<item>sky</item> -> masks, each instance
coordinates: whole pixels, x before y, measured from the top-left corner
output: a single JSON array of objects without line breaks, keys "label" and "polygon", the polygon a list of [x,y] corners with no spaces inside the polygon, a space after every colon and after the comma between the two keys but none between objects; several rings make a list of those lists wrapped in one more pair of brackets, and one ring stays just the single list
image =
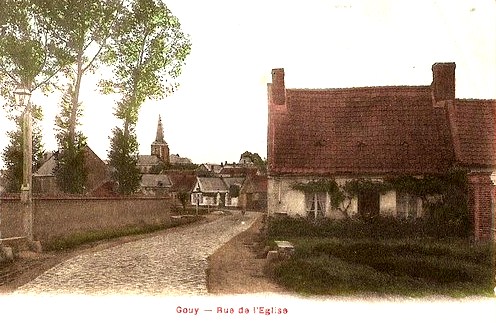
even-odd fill
[{"label": "sky", "polygon": [[[432,80],[431,65],[436,62],[456,62],[456,94],[458,98],[496,99],[496,0],[427,0],[423,1],[395,0],[253,0],[249,1],[215,0],[166,0],[165,2],[181,23],[183,31],[191,37],[192,49],[179,79],[180,89],[171,96],[159,101],[148,101],[142,106],[136,130],[141,154],[150,154],[150,145],[155,138],[158,115],[162,118],[165,138],[172,153],[189,158],[195,163],[238,162],[241,153],[248,150],[266,158],[267,108],[267,85],[273,68],[284,68],[286,88],[340,88],[366,86],[409,85],[429,85]],[[81,130],[88,138],[88,144],[102,159],[106,160],[111,130],[118,122],[112,114],[115,98],[101,95],[96,87],[97,75],[83,78],[81,99],[84,109]],[[39,93],[33,93],[32,101],[43,106],[44,112],[43,129],[45,150],[56,150],[53,127],[59,96],[45,97]],[[8,144],[5,133],[14,126],[5,120],[4,112],[0,110],[0,151]]]}]

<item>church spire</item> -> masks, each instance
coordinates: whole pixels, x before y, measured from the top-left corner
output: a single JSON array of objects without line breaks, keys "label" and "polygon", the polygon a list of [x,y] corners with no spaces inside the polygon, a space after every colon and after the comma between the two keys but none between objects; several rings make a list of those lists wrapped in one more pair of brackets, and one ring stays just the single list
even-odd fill
[{"label": "church spire", "polygon": [[158,121],[156,137],[155,142],[159,143],[163,143],[164,141],[164,135],[162,123],[160,114],[159,117]]},{"label": "church spire", "polygon": [[152,143],[151,148],[151,155],[154,155],[158,157],[164,162],[168,165],[170,161],[168,145],[164,139],[163,125],[162,124],[161,117],[159,114],[156,137],[155,141]]}]

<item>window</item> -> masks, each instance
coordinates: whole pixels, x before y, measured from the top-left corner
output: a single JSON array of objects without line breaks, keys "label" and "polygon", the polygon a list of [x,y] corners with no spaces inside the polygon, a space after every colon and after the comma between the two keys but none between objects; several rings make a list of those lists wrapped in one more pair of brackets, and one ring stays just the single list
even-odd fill
[{"label": "window", "polygon": [[192,197],[192,203],[195,204],[203,204],[203,197],[201,193],[195,193],[191,195]]},{"label": "window", "polygon": [[324,217],[325,215],[325,193],[307,193],[306,196],[306,210],[307,216],[311,219],[319,219]]},{"label": "window", "polygon": [[398,192],[396,196],[397,212],[398,217],[406,218],[411,217],[416,217],[417,215],[417,197],[414,196],[409,194],[405,193]]},{"label": "window", "polygon": [[365,192],[361,192],[358,196],[358,214],[368,216],[376,215],[380,215],[380,196],[379,192],[371,191],[367,191]]}]

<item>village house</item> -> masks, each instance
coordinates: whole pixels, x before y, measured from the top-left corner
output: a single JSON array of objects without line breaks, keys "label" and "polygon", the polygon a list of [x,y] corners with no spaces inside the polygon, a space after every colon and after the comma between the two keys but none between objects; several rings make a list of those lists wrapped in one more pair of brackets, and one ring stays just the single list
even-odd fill
[{"label": "village house", "polygon": [[244,179],[243,177],[229,177],[225,178],[219,177],[198,177],[191,193],[191,205],[206,206],[219,206],[234,207],[238,206],[238,202],[239,192],[243,183]]},{"label": "village house", "polygon": [[242,209],[260,211],[265,211],[267,207],[267,175],[249,175],[244,181],[240,191],[238,204]]},{"label": "village house", "polygon": [[[494,187],[491,176],[496,168],[495,151],[495,126],[496,100],[455,99],[455,63],[437,63],[432,66],[433,76],[432,84],[424,86],[391,86],[338,89],[285,89],[284,69],[272,69],[272,83],[268,85],[268,216],[279,215],[341,218],[343,214],[342,209],[334,207],[329,192],[306,191],[296,188],[300,185],[333,179],[339,186],[355,179],[365,179],[371,182],[381,182],[387,177],[408,175],[419,178],[428,174],[440,174],[453,167],[462,167],[468,171],[469,205],[473,219],[475,240],[491,239],[494,228]],[[423,216],[424,208],[420,198],[393,190],[382,192],[372,190],[353,197],[346,202],[346,212],[351,215],[375,213],[396,216]]]},{"label": "village house", "polygon": [[[97,156],[89,146],[85,146],[84,149],[85,167],[88,173],[85,185],[84,194],[89,195],[107,195],[112,190],[113,186],[111,182],[109,166]],[[48,195],[56,195],[62,193],[57,184],[55,174],[55,169],[57,165],[56,157],[59,152],[48,152],[50,153],[45,153],[44,162],[40,167],[33,175],[33,192],[36,193]]]},{"label": "village house", "polygon": [[188,204],[189,204],[190,196],[191,192],[192,192],[197,179],[196,175],[194,170],[169,170],[165,172],[169,178],[172,185],[170,189],[171,194],[170,194],[173,199],[178,199],[183,197],[180,195],[187,195]]},{"label": "village house", "polygon": [[145,195],[154,196],[162,196],[169,195],[172,187],[172,183],[168,175],[164,174],[143,174],[141,178],[140,185],[140,192]]}]

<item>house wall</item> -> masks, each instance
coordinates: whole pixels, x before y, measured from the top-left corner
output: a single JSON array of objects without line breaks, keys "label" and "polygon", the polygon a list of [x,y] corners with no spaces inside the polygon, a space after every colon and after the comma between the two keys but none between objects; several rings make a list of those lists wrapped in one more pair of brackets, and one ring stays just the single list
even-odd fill
[{"label": "house wall", "polygon": [[226,194],[226,206],[237,207],[239,204],[239,197],[231,197],[229,198]]},{"label": "house wall", "polygon": [[482,241],[495,240],[495,223],[496,219],[495,210],[495,187],[491,177],[491,173],[472,173],[468,175],[469,189],[469,207],[473,222],[474,232],[474,237],[476,241]]},{"label": "house wall", "polygon": [[[33,231],[34,239],[46,243],[56,239],[70,236],[76,233],[80,233],[89,231],[117,229],[127,227],[166,224],[170,223],[172,201],[168,198],[135,197],[117,198],[84,198],[75,197],[71,198],[33,198]],[[3,238],[24,236],[23,227],[22,204],[18,198],[0,199],[0,215],[1,219],[0,230]]]},{"label": "house wall", "polygon": [[[218,206],[223,198],[225,199],[225,193],[214,194],[193,192],[190,196],[191,204],[191,205],[195,205],[197,204],[196,195],[199,194],[201,195],[200,201],[198,205],[203,206]],[[234,206],[232,205],[225,205],[228,206]]]},{"label": "house wall", "polygon": [[261,211],[266,211],[267,209],[267,193],[265,192],[256,192],[252,193],[240,193],[238,204],[240,207],[248,210]]},{"label": "house wall", "polygon": [[33,176],[33,191],[36,193],[54,194],[58,194],[62,192],[61,191],[58,187],[55,176]]},{"label": "house wall", "polygon": [[87,179],[85,185],[86,187],[85,192],[89,192],[93,190],[103,183],[102,182],[110,180],[110,176],[109,172],[108,167],[91,149],[86,149],[86,155],[85,166],[88,171],[87,175]]},{"label": "house wall", "polygon": [[[305,193],[291,188],[297,182],[307,182],[312,179],[301,177],[298,178],[270,177],[268,178],[267,211],[269,216],[280,214],[286,214],[293,217],[306,216],[306,202]],[[340,210],[332,208],[330,197],[326,196],[324,204],[325,204],[325,208],[326,216],[332,218],[341,218],[345,216]],[[355,198],[350,201],[344,201],[347,205],[349,202],[348,213],[349,215],[353,215],[357,213],[358,209],[357,199]],[[347,179],[338,179],[337,183],[343,183]]]},{"label": "house wall", "polygon": [[[286,214],[293,217],[302,216],[306,216],[306,202],[305,193],[292,189],[292,187],[296,182],[305,183],[315,178],[295,177],[268,177],[267,211],[270,216],[281,214]],[[395,191],[390,191],[379,195],[380,213],[384,215],[397,216],[398,206],[397,195]],[[325,200],[325,216],[335,219],[345,218],[345,214],[340,210],[332,207],[331,202],[331,197],[327,194]],[[350,217],[358,213],[358,198],[353,199],[344,201],[342,209],[348,206],[347,213]],[[420,199],[417,199],[417,216],[422,216],[422,204]],[[339,178],[335,180],[340,185],[342,185],[353,178]]]}]

